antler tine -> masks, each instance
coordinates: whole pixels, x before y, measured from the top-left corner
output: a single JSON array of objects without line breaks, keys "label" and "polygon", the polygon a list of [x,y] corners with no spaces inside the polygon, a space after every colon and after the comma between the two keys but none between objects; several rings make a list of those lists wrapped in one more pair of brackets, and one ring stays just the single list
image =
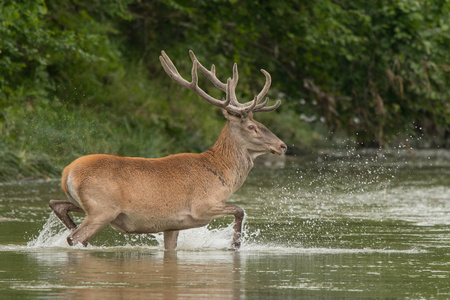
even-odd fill
[{"label": "antler tine", "polygon": [[192,50],[189,50],[189,53],[190,57],[194,64],[196,63],[197,64],[199,69],[216,87],[225,92],[227,88],[227,84],[226,84],[222,82],[216,77],[215,71],[215,67],[213,64],[210,71],[203,66],[198,60]]},{"label": "antler tine", "polygon": [[242,105],[238,101],[235,93],[235,89],[238,83],[238,73],[237,64],[235,63],[233,67],[233,76],[231,81],[227,80],[226,84],[222,82],[217,78],[216,73],[215,65],[213,64],[210,71],[199,62],[192,50],[190,50],[189,53],[192,61],[197,64],[200,71],[218,88],[223,91],[227,92],[227,99],[230,99],[231,104],[238,107]]},{"label": "antler tine", "polygon": [[256,95],[253,101],[251,101],[250,106],[246,107],[245,110],[248,113],[253,112],[256,106],[260,100],[259,101]]},{"label": "antler tine", "polygon": [[[265,106],[269,103],[269,98],[267,96],[265,100],[263,103],[256,105],[256,106],[253,110],[253,112],[267,112],[272,111],[278,108],[281,104],[281,100],[277,100],[277,101],[274,105],[267,107]],[[271,77],[269,73],[263,69],[261,69],[261,72],[265,75],[266,79],[265,85],[264,86],[260,93],[256,96],[258,100],[258,102],[266,95],[271,85]]]},{"label": "antler tine", "polygon": [[197,67],[201,66],[195,57],[192,52],[191,58],[193,58],[193,64],[191,72],[192,76],[192,81],[190,82],[186,80],[181,76],[173,63],[163,50],[159,58],[163,68],[169,77],[182,86],[187,88],[193,91],[198,95],[213,105],[221,108],[225,108],[230,103],[231,99],[228,94],[225,101],[222,101],[213,97],[209,95],[198,86],[198,82]]},{"label": "antler tine", "polygon": [[235,89],[238,83],[239,78],[238,73],[237,63],[234,63],[233,68],[233,77],[231,81],[228,83],[227,81],[227,84],[231,85],[230,88],[230,92],[231,104],[238,107],[243,105],[239,103],[236,96]]},{"label": "antler tine", "polygon": [[[261,103],[256,105],[255,108],[255,109],[259,109],[262,108],[268,104],[269,100],[269,99],[267,96],[266,99]],[[262,98],[257,101],[260,102]]]},{"label": "antler tine", "polygon": [[[258,108],[257,106],[253,111],[254,112],[269,112],[274,110],[278,108],[281,104],[281,100],[277,100],[277,101],[274,105],[267,107],[261,106],[263,107]],[[263,104],[268,102],[268,98],[265,99],[267,100],[263,102],[265,103],[261,103]]]},{"label": "antler tine", "polygon": [[261,103],[259,103],[267,93],[270,87],[271,83],[271,78],[270,74],[266,71],[262,69],[261,68],[261,72],[265,75],[266,79],[265,85],[264,86],[260,93],[251,101],[244,104],[239,105],[244,106],[246,111],[250,108],[254,108],[250,110],[253,112],[268,112],[276,109],[281,105],[281,101],[279,99],[274,105],[267,107],[265,106],[269,103],[269,98],[267,96],[266,99]]},{"label": "antler tine", "polygon": [[173,63],[164,51],[161,51],[161,55],[159,58],[163,68],[169,77],[175,80],[179,78],[183,81],[183,84],[182,84],[177,81],[180,85],[184,86],[184,85],[189,84],[189,82],[183,79],[180,75],[178,71]]},{"label": "antler tine", "polygon": [[[266,71],[262,69],[261,68],[261,72],[265,75],[266,79],[266,81],[263,88],[260,93],[256,96],[258,104],[261,100],[262,100],[267,93],[270,87],[271,83],[271,78],[270,74]],[[246,107],[253,106],[253,101],[255,100],[252,100],[248,102],[243,104],[240,104],[240,106]],[[262,103],[257,105],[255,108],[260,108],[268,104],[268,99],[267,99]]]},{"label": "antler tine", "polygon": [[266,79],[265,85],[264,86],[260,93],[257,96],[258,99],[262,99],[267,93],[271,85],[271,77],[269,73],[263,69],[261,69],[261,72],[265,75]]},{"label": "antler tine", "polygon": [[197,64],[194,62],[192,66],[191,73],[192,80],[191,82],[191,86],[195,88],[196,87],[198,87],[198,79],[197,68]]}]

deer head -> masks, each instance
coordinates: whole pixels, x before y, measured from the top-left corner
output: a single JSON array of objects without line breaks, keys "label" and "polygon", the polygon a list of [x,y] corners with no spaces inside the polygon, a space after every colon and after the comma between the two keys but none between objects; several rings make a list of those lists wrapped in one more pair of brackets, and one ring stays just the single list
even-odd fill
[{"label": "deer head", "polygon": [[[267,128],[262,124],[253,119],[253,113],[258,112],[269,112],[275,110],[282,104],[279,99],[273,106],[266,106],[269,102],[268,96],[262,101],[269,89],[271,84],[271,78],[269,73],[261,68],[261,72],[266,76],[266,81],[263,88],[259,94],[255,96],[253,100],[245,103],[239,103],[236,96],[235,90],[238,83],[238,73],[237,64],[234,62],[232,78],[228,78],[226,84],[217,78],[214,65],[213,64],[210,71],[200,63],[192,51],[188,51],[193,64],[191,72],[192,76],[191,82],[184,79],[179,73],[175,66],[163,50],[160,57],[161,64],[169,77],[182,86],[191,90],[214,106],[220,107],[225,117],[228,121],[228,125],[230,132],[237,142],[248,150],[251,154],[253,158],[261,154],[269,152],[274,154],[281,155],[286,152],[287,146]],[[204,74],[213,84],[217,88],[226,93],[225,99],[214,98],[208,94],[198,86],[198,77],[197,70]]]}]

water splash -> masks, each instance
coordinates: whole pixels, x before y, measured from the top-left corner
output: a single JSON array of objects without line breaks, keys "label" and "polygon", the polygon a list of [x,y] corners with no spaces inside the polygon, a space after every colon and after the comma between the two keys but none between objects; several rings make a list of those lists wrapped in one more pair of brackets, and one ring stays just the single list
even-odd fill
[{"label": "water splash", "polygon": [[[188,250],[192,251],[203,250],[222,250],[230,247],[234,229],[234,223],[232,223],[223,228],[218,228],[212,229],[207,226],[204,227],[181,231],[178,240],[178,250]],[[55,247],[74,248],[69,246],[66,240],[71,231],[65,228],[57,217],[52,212],[38,235],[26,244],[28,248],[44,248]],[[143,247],[163,249],[163,233],[134,235],[123,235],[123,240],[116,241],[119,246],[131,248],[136,247]],[[90,244],[84,249],[95,249],[108,247],[104,245],[94,246]],[[149,245],[155,239],[158,244],[156,247]],[[75,248],[85,248],[80,245],[76,245]]]},{"label": "water splash", "polygon": [[209,229],[208,226],[204,227],[181,231],[179,237],[177,250],[221,250],[230,248],[231,244],[232,237],[234,232],[234,223],[232,223],[224,228]]},{"label": "water splash", "polygon": [[66,240],[67,236],[70,234],[70,230],[66,229],[61,223],[59,219],[52,212],[48,219],[37,237],[27,243],[27,246],[31,248],[54,247],[70,247]]},{"label": "water splash", "polygon": [[[21,250],[38,250],[41,248],[61,248],[93,251],[91,250],[126,251],[143,251],[151,250],[162,251],[164,246],[162,233],[147,235],[127,235],[125,239],[118,241],[116,245],[112,246],[89,244],[86,248],[80,244],[72,247],[67,244],[66,238],[70,234],[70,230],[66,229],[55,215],[51,213],[38,236],[29,242],[26,247],[17,247]],[[426,253],[426,250],[417,248],[397,250],[398,249],[389,249],[363,248],[359,249],[341,248],[303,247],[301,245],[291,246],[282,243],[266,242],[258,241],[259,230],[252,232],[244,225],[242,246],[239,251],[243,253],[286,253],[317,254],[343,254],[366,253]],[[234,229],[234,222],[223,228],[210,228],[208,226],[181,231],[178,240],[178,244],[177,251],[183,252],[202,251],[225,251],[230,249]],[[156,240],[159,245],[153,246],[148,242]],[[14,250],[8,247],[2,250]]]}]

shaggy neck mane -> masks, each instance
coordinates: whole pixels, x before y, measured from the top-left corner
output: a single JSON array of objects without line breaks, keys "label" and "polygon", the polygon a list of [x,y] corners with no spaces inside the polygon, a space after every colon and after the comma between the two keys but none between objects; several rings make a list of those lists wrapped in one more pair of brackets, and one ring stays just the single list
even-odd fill
[{"label": "shaggy neck mane", "polygon": [[238,141],[234,140],[233,135],[230,131],[229,121],[222,130],[222,131],[218,139],[214,145],[204,153],[204,154],[217,169],[223,170],[223,174],[230,179],[234,179],[233,184],[237,190],[242,185],[253,166],[253,160],[247,149],[241,146]]}]

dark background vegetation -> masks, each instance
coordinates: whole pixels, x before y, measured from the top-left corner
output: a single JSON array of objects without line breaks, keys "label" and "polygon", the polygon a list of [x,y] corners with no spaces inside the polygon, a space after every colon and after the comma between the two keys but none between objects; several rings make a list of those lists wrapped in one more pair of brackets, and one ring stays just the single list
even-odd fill
[{"label": "dark background vegetation", "polygon": [[[78,156],[93,153],[108,153],[129,156],[155,157],[183,151],[201,152],[212,145],[225,122],[219,111],[191,92],[176,85],[163,71],[158,58],[161,50],[165,50],[185,77],[189,78],[191,63],[187,51],[192,48],[203,65],[215,64],[219,78],[225,81],[230,75],[233,61],[239,64],[240,80],[237,92],[241,101],[249,101],[263,87],[264,77],[259,71],[262,67],[272,75],[273,82],[269,98],[283,100],[283,105],[276,112],[260,114],[256,117],[283,139],[293,152],[342,145],[364,147],[395,147],[402,146],[449,147],[450,113],[450,0],[342,0],[288,1],[284,0],[248,1],[226,0],[159,1],[107,0],[2,0],[0,8],[0,180],[58,177],[63,167]],[[205,79],[201,84],[212,94],[220,96]]]}]

